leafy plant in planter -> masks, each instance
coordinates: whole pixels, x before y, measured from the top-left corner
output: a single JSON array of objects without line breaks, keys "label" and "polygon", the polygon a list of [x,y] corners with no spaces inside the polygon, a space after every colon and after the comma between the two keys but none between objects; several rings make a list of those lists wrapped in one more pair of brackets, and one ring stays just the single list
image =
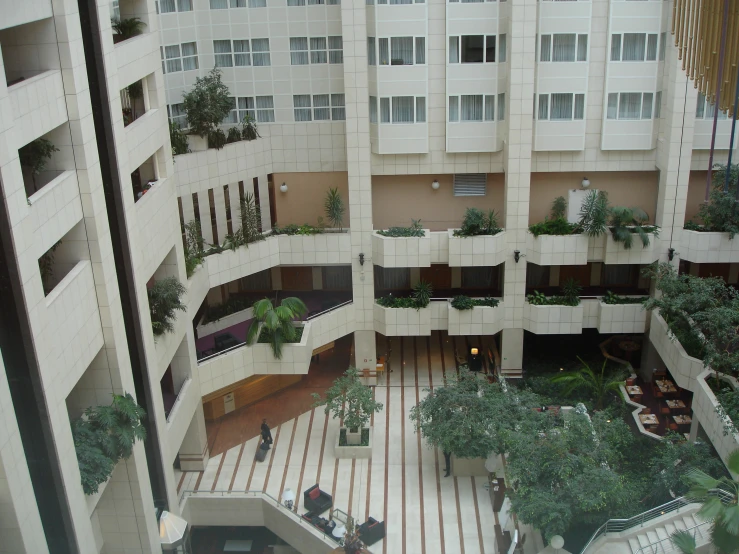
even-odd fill
[{"label": "leafy plant in planter", "polygon": [[204,243],[201,231],[200,222],[197,220],[193,220],[184,225],[185,235],[185,241],[184,248],[186,271],[188,278],[192,276],[196,267],[202,263],[204,259],[204,251],[203,247]]},{"label": "leafy plant in planter", "polygon": [[608,359],[604,359],[600,374],[593,371],[587,363],[578,356],[578,360],[581,362],[582,366],[579,370],[572,372],[566,372],[560,373],[551,378],[552,383],[566,385],[563,392],[568,395],[579,389],[587,391],[587,395],[594,399],[595,408],[599,410],[604,408],[604,405],[608,397],[616,396],[618,399],[623,399],[619,393],[619,387],[624,381],[624,377],[623,373],[619,372],[606,375],[605,370],[607,365]]},{"label": "leafy plant in planter", "polygon": [[133,83],[126,88],[127,93],[130,100],[131,106],[131,119],[129,122],[129,124],[137,119],[139,116],[136,111],[136,100],[143,98],[143,84],[141,80],[140,80]]},{"label": "leafy plant in planter", "polygon": [[40,138],[31,142],[19,149],[19,159],[21,166],[30,170],[35,192],[37,190],[36,185],[36,176],[40,174],[44,169],[48,161],[52,157],[53,153],[59,151],[52,142],[46,139]]},{"label": "leafy plant in planter", "polygon": [[594,237],[601,235],[606,232],[609,213],[608,198],[606,192],[602,191],[591,190],[584,199],[579,214],[580,218],[578,224],[584,233],[589,236]]},{"label": "leafy plant in planter", "polygon": [[52,289],[50,281],[53,275],[54,257],[54,253],[63,241],[59,240],[43,255],[39,259],[39,266],[43,288],[45,295],[48,295]]},{"label": "leafy plant in planter", "polygon": [[[218,143],[222,139],[215,132],[219,130],[219,126],[233,108],[228,87],[222,82],[220,70],[216,67],[203,77],[198,77],[192,89],[183,95],[183,101],[189,127],[191,132],[203,138],[207,137],[210,143]],[[223,135],[223,142],[225,145],[225,134],[221,131]]]},{"label": "leafy plant in planter", "polygon": [[702,203],[699,208],[698,217],[703,223],[703,227],[691,221],[685,224],[685,229],[709,232],[728,232],[731,240],[739,231],[739,203],[736,199],[736,190],[739,179],[739,165],[732,165],[729,176],[729,185],[728,192],[724,192],[725,180],[727,169],[727,165],[715,164],[713,175],[713,187],[710,194],[708,203]]},{"label": "leafy plant in planter", "polygon": [[562,287],[562,295],[547,296],[537,291],[531,294],[527,295],[526,299],[530,304],[539,306],[550,305],[579,306],[580,302],[579,296],[582,288],[574,279],[568,279]]},{"label": "leafy plant in planter", "polygon": [[176,316],[176,311],[186,311],[186,307],[181,301],[182,295],[186,292],[186,288],[174,277],[168,277],[155,282],[152,287],[148,289],[148,295],[152,325],[152,329],[155,337],[174,330],[174,320]]},{"label": "leafy plant in planter", "polygon": [[173,156],[189,153],[190,151],[186,134],[176,122],[170,121],[169,126],[170,138]]},{"label": "leafy plant in planter", "polygon": [[141,19],[137,17],[127,18],[118,20],[114,19],[111,19],[112,28],[117,35],[121,37],[118,41],[124,41],[139,35],[143,33],[143,29],[147,26]]},{"label": "leafy plant in planter", "polygon": [[460,229],[454,231],[454,236],[461,237],[467,237],[483,235],[496,235],[502,231],[497,222],[498,217],[494,210],[490,210],[485,212],[477,208],[467,208],[465,214],[462,224]]},{"label": "leafy plant in planter", "polygon": [[143,424],[146,415],[145,411],[130,394],[114,395],[111,406],[98,406],[87,408],[82,416],[72,422],[72,433],[80,471],[83,490],[88,495],[95,494],[98,490],[99,485],[107,481],[119,460],[128,458],[132,453],[135,442],[146,438],[146,430]]},{"label": "leafy plant in planter", "polygon": [[491,297],[487,297],[483,299],[475,299],[462,295],[454,297],[451,302],[452,308],[462,311],[472,309],[476,306],[496,307],[500,302],[496,299]]},{"label": "leafy plant in planter", "polygon": [[241,224],[240,229],[236,232],[242,242],[247,245],[251,243],[264,239],[261,229],[261,214],[259,206],[257,205],[253,194],[248,191],[240,201],[239,208],[239,217]]},{"label": "leafy plant in planter", "polygon": [[275,235],[285,235],[292,236],[299,235],[308,236],[323,233],[324,232],[322,227],[314,226],[307,224],[299,225],[293,224],[289,224],[281,227],[277,225],[273,226],[272,233]]},{"label": "leafy plant in planter", "polygon": [[380,305],[387,308],[412,308],[418,310],[427,307],[430,302],[433,292],[431,284],[420,280],[413,288],[413,292],[411,296],[407,297],[395,297],[391,295],[379,298],[375,301]]},{"label": "leafy plant in planter", "polygon": [[581,231],[580,225],[567,222],[566,215],[567,203],[563,196],[559,196],[553,201],[550,214],[544,221],[530,226],[529,231],[536,237],[543,235],[548,235],[563,236],[575,234]]},{"label": "leafy plant in planter", "polygon": [[236,127],[231,127],[228,131],[226,138],[226,143],[228,144],[241,141],[242,137],[240,129]]},{"label": "leafy plant in planter", "polygon": [[422,227],[421,220],[412,220],[411,226],[407,227],[391,227],[386,230],[382,230],[378,231],[378,234],[385,237],[395,238],[418,237],[422,237],[426,236]]},{"label": "leafy plant in planter", "polygon": [[222,129],[216,129],[208,132],[207,138],[208,148],[221,149],[227,144],[228,140],[226,135]]},{"label": "leafy plant in planter", "polygon": [[295,342],[298,332],[293,323],[295,319],[304,317],[308,310],[304,303],[296,297],[289,297],[282,300],[279,306],[275,307],[269,299],[265,298],[254,303],[253,308],[253,314],[254,320],[247,331],[246,342],[251,346],[262,333],[266,336],[272,349],[274,357],[279,360],[282,356],[283,344]]},{"label": "leafy plant in planter", "polygon": [[331,414],[342,421],[348,432],[346,438],[348,444],[358,444],[361,437],[361,432],[369,422],[372,414],[382,410],[383,404],[375,401],[370,388],[362,383],[357,369],[350,366],[342,376],[335,380],[331,388],[326,391],[324,399],[317,392],[311,395],[316,401],[312,407],[324,407],[325,414]]},{"label": "leafy plant in planter", "polygon": [[632,245],[634,235],[638,235],[644,248],[650,245],[650,241],[649,235],[658,236],[659,230],[656,226],[646,226],[644,225],[649,218],[647,214],[639,208],[613,207],[609,211],[609,220],[610,230],[614,241],[622,243],[625,249],[630,249]]},{"label": "leafy plant in planter", "polygon": [[242,123],[242,131],[241,131],[243,140],[250,141],[254,140],[257,138],[261,138],[258,132],[256,120],[251,116],[247,114],[244,119]]},{"label": "leafy plant in planter", "polygon": [[327,220],[332,227],[337,228],[341,231],[342,229],[343,218],[345,213],[345,206],[343,200],[338,191],[338,187],[328,189],[326,196],[324,207]]},{"label": "leafy plant in planter", "polygon": [[647,297],[626,297],[620,296],[616,294],[611,291],[607,291],[602,300],[603,304],[614,305],[643,304],[646,301]]}]

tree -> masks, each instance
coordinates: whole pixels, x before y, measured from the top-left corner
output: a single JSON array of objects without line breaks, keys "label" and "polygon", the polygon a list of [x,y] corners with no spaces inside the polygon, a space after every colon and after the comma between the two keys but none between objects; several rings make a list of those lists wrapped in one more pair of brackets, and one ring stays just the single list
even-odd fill
[{"label": "tree", "polygon": [[170,138],[173,156],[189,153],[190,151],[186,134],[176,122],[170,121],[169,124]]},{"label": "tree", "polygon": [[48,161],[52,157],[53,153],[59,151],[51,141],[43,138],[40,138],[33,141],[19,149],[19,159],[21,166],[30,170],[35,192],[37,190],[35,177],[43,171]]},{"label": "tree", "polygon": [[176,316],[175,311],[186,311],[186,307],[181,301],[182,295],[186,292],[186,288],[174,277],[168,277],[155,282],[152,287],[148,289],[148,295],[152,325],[152,329],[155,337],[174,330],[174,320]]},{"label": "tree", "polygon": [[183,95],[183,101],[189,127],[191,132],[204,138],[215,135],[221,123],[231,110],[233,106],[228,87],[221,81],[221,72],[216,66],[205,77],[198,77],[192,89]]},{"label": "tree", "polygon": [[[724,193],[725,180],[727,169],[727,165],[715,164],[713,175],[713,187],[710,194],[708,203],[702,203],[699,208],[698,217],[703,223],[705,231],[728,232],[731,239],[739,232],[739,203],[736,198],[736,188],[739,181],[739,165],[732,165],[729,175],[729,184],[728,191]],[[685,226],[691,228],[693,226]]]},{"label": "tree", "polygon": [[241,226],[237,233],[239,239],[241,244],[247,244],[264,239],[261,229],[261,216],[260,207],[257,205],[253,194],[248,191],[240,201],[239,205]]},{"label": "tree", "polygon": [[608,360],[604,359],[600,374],[594,372],[584,360],[578,356],[582,366],[578,371],[561,373],[551,378],[552,383],[560,383],[565,385],[564,393],[569,395],[574,391],[579,389],[585,391],[593,398],[596,410],[603,409],[605,402],[609,396],[615,395],[620,398],[619,393],[619,387],[623,382],[623,374],[619,372],[617,373],[606,375],[605,371]]},{"label": "tree", "polygon": [[330,188],[327,192],[325,202],[325,212],[328,222],[334,227],[342,230],[343,219],[345,212],[345,208],[343,200],[336,187],[334,188]]},{"label": "tree", "polygon": [[324,407],[325,414],[333,413],[333,418],[342,420],[345,427],[353,433],[359,432],[367,426],[373,413],[381,411],[383,407],[382,403],[376,402],[373,398],[371,389],[362,383],[358,370],[354,367],[350,366],[342,376],[336,379],[331,387],[326,391],[324,399],[317,393],[311,393],[315,401],[313,407]]},{"label": "tree", "polygon": [[[739,551],[739,481],[724,476],[717,479],[698,469],[692,469],[686,474],[690,485],[688,497],[703,504],[697,514],[705,520],[712,520],[711,535],[712,542],[720,554],[732,554]],[[739,448],[730,453],[727,462],[727,467],[735,474],[739,474]]]},{"label": "tree", "polygon": [[269,342],[275,359],[282,359],[282,348],[285,343],[295,342],[298,332],[292,321],[307,314],[307,308],[301,300],[295,297],[289,297],[282,300],[279,306],[275,308],[270,300],[266,298],[255,302],[253,308],[254,319],[247,332],[246,342],[251,346],[258,338],[260,342]]}]

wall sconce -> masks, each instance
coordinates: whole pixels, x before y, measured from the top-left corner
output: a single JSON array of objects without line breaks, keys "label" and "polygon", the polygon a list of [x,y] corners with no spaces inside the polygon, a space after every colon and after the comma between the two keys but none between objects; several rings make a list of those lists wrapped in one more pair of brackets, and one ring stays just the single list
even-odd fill
[{"label": "wall sconce", "polygon": [[522,254],[521,253],[519,250],[515,250],[514,253],[514,259],[517,264],[521,258],[526,256]]},{"label": "wall sconce", "polygon": [[280,186],[280,190],[282,193],[286,193],[288,191],[288,187],[284,181]]},{"label": "wall sconce", "polygon": [[438,190],[440,187],[440,182],[439,184],[438,180],[434,179],[434,180],[431,185],[431,186],[433,190]]},{"label": "wall sconce", "polygon": [[668,261],[673,261],[675,254],[679,254],[678,255],[680,254],[676,252],[674,248],[670,247],[669,249],[668,247]]},{"label": "wall sconce", "polygon": [[294,492],[290,488],[286,488],[283,492],[282,498],[284,506],[291,511],[293,509],[294,503],[296,496]]},{"label": "wall sconce", "polygon": [[365,257],[364,253],[360,253],[359,256],[359,261],[361,266],[365,265],[364,264]]},{"label": "wall sconce", "polygon": [[479,351],[478,348],[471,348],[471,349],[470,353],[474,356],[478,355]]},{"label": "wall sconce", "polygon": [[586,177],[584,177],[581,183],[582,188],[585,189],[589,188],[591,183],[589,179]]}]

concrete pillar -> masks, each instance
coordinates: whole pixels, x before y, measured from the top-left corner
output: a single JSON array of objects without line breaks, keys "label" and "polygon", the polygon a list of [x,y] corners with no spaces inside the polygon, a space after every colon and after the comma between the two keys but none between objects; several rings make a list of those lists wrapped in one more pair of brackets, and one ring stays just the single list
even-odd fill
[{"label": "concrete pillar", "polygon": [[[267,175],[260,175],[258,178],[258,187],[260,203],[260,212],[262,223],[262,230],[265,232],[271,229],[270,204],[268,177]],[[252,192],[253,184],[245,182],[244,185],[246,191]]]},{"label": "concrete pillar", "polygon": [[413,268],[410,268],[410,286],[413,287],[420,282],[421,278],[420,277],[420,268],[415,267],[411,267]]},{"label": "concrete pillar", "polygon": [[365,331],[355,331],[354,336],[354,355],[355,359],[354,364],[359,369],[375,369],[376,360],[375,331],[363,330]]},{"label": "concrete pillar", "polygon": [[601,278],[603,265],[602,263],[591,263],[591,267],[590,286],[599,286],[601,282]]},{"label": "concrete pillar", "polygon": [[212,244],[214,240],[212,229],[209,196],[206,191],[197,194],[198,200],[198,204],[199,216],[201,224],[201,231],[203,239],[206,243]]},{"label": "concrete pillar", "polygon": [[455,289],[462,287],[462,275],[460,267],[451,267],[451,288]]},{"label": "concrete pillar", "polygon": [[323,290],[323,275],[321,266],[312,266],[312,282],[313,290]]},{"label": "concrete pillar", "polygon": [[559,286],[560,276],[560,266],[550,266],[549,286],[555,287]]},{"label": "concrete pillar", "polygon": [[523,328],[511,328],[509,329],[503,329],[501,335],[501,369],[522,369],[524,333]]},{"label": "concrete pillar", "polygon": [[199,402],[179,450],[180,467],[184,471],[204,471],[209,459],[209,453],[206,429],[202,404]]},{"label": "concrete pillar", "polygon": [[735,263],[731,263],[729,268],[729,272],[728,281],[729,284],[736,284],[739,280],[739,264]]},{"label": "concrete pillar", "polygon": [[695,442],[698,436],[700,428],[700,424],[697,418],[693,416],[689,433],[689,442]]}]

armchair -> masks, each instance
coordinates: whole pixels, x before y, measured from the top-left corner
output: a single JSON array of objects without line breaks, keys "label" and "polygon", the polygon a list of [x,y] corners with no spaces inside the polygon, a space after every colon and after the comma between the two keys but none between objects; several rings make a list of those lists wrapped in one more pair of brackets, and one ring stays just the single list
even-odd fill
[{"label": "armchair", "polygon": [[370,516],[368,521],[359,526],[358,531],[359,537],[365,545],[370,546],[377,542],[385,537],[385,522],[379,522]]},{"label": "armchair", "polygon": [[303,504],[306,510],[313,513],[313,515],[319,515],[332,507],[332,495],[320,490],[319,485],[316,484],[304,492],[304,499]]}]

